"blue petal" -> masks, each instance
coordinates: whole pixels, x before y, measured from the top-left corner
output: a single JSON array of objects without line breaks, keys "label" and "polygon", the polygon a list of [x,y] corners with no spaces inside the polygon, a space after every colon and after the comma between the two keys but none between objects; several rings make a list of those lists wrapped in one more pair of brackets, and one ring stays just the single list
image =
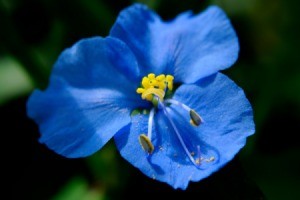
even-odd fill
[{"label": "blue petal", "polygon": [[135,59],[123,43],[114,39],[93,38],[81,41],[63,52],[56,63],[52,74],[49,87],[44,91],[36,90],[30,97],[27,106],[28,115],[38,124],[41,134],[40,142],[46,144],[49,148],[66,157],[81,157],[90,155],[99,149],[116,133],[123,127],[130,123],[130,113],[132,109],[141,106],[145,106],[135,91],[137,83],[133,81],[138,74],[135,70]]},{"label": "blue petal", "polygon": [[[205,137],[205,141],[206,141],[214,146],[221,146],[218,148],[233,148],[236,143],[235,150],[237,150],[244,146],[246,137],[253,134],[255,130],[253,119],[253,113],[251,105],[247,99],[242,89],[236,85],[236,84],[224,74],[218,73],[217,74],[206,78],[192,85],[183,85],[177,89],[173,97],[175,99],[186,104],[198,112],[202,116],[204,123],[198,129],[203,132],[200,134]],[[228,160],[232,158],[232,153],[227,149],[228,156]]]},{"label": "blue petal", "polygon": [[135,57],[125,43],[115,38],[107,38],[95,37],[93,38],[83,39],[71,47],[65,50],[60,56],[53,69],[52,77],[56,76],[61,77],[71,85],[80,88],[93,88],[102,87],[119,88],[120,83],[129,84],[122,88],[126,89],[129,87],[138,87],[140,83],[140,72]]},{"label": "blue petal", "polygon": [[175,92],[174,99],[184,103],[196,110],[204,119],[204,123],[198,127],[194,127],[189,124],[189,114],[184,110],[173,105],[168,108],[169,112],[186,144],[190,152],[196,152],[198,144],[201,152],[201,157],[206,158],[214,157],[216,161],[210,162],[203,161],[199,168],[195,167],[188,158],[166,118],[160,110],[156,115],[152,140],[155,147],[154,152],[148,157],[142,149],[137,138],[142,133],[147,133],[147,125],[148,115],[143,115],[135,116],[132,121],[130,131],[116,134],[114,138],[122,156],[148,176],[169,184],[175,188],[185,189],[190,181],[198,181],[208,176],[217,170],[233,158],[236,154],[245,144],[247,136],[254,134],[254,127],[252,109],[242,90],[227,77],[219,73],[215,76],[211,76],[194,85],[183,85]]},{"label": "blue petal", "polygon": [[210,7],[198,15],[192,16],[191,12],[187,12],[180,15],[174,20],[169,22],[162,21],[158,15],[144,6],[139,4],[135,4],[121,12],[116,22],[112,28],[110,35],[118,38],[125,42],[130,47],[137,58],[143,75],[152,72],[157,74],[162,73],[174,74],[176,82],[193,83],[202,78],[208,76],[231,66],[237,59],[239,48],[238,40],[235,32],[229,20],[224,12],[219,8],[215,6]]},{"label": "blue petal", "polygon": [[178,188],[185,189],[193,175],[197,171],[193,164],[189,161],[173,131],[162,112],[158,112],[155,116],[155,120],[154,129],[152,135],[152,142],[155,148],[152,154],[148,155],[142,148],[138,140],[140,134],[147,132],[148,115],[137,115],[132,118],[132,122],[129,131],[128,129],[124,129],[114,136],[115,142],[123,158],[124,158],[134,166],[142,171],[146,175],[151,178],[159,181],[166,182],[174,188]]}]

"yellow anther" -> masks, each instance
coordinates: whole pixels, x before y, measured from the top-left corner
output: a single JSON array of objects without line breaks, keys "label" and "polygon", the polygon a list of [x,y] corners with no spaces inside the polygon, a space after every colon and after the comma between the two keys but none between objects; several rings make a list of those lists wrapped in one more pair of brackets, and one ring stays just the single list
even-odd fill
[{"label": "yellow anther", "polygon": [[168,89],[172,91],[173,89],[173,82],[168,82]]},{"label": "yellow anther", "polygon": [[150,73],[149,75],[148,73],[148,77],[151,81],[151,79],[155,79],[155,74],[154,73]]},{"label": "yellow anther", "polygon": [[141,94],[146,90],[143,88],[139,88],[135,91],[139,94]]},{"label": "yellow anther", "polygon": [[150,82],[148,78],[146,77],[145,76],[142,80],[142,85],[144,88],[148,88],[150,86]]},{"label": "yellow anther", "polygon": [[165,75],[163,74],[161,74],[157,76],[156,79],[156,80],[160,81],[164,81],[165,79]]},{"label": "yellow anther", "polygon": [[171,75],[167,75],[166,78],[167,81],[170,82],[174,80],[174,77]]},{"label": "yellow anther", "polygon": [[169,90],[173,90],[173,83],[174,77],[170,75],[167,75],[166,78],[166,80],[168,87]]}]

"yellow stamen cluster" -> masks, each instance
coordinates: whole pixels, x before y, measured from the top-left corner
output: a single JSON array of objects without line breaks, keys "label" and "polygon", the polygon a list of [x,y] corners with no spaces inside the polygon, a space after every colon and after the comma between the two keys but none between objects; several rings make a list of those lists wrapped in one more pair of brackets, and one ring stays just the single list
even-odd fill
[{"label": "yellow stamen cluster", "polygon": [[171,75],[167,75],[161,74],[157,76],[153,73],[151,73],[142,78],[141,86],[135,91],[139,94],[141,94],[142,99],[145,99],[152,102],[153,96],[157,96],[162,101],[165,95],[166,89],[172,91],[173,87],[173,83],[174,77]]}]

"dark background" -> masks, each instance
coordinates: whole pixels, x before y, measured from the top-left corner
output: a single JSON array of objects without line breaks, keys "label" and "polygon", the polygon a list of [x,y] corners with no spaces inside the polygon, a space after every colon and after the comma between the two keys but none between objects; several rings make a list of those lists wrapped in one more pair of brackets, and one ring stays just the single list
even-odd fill
[{"label": "dark background", "polygon": [[[299,57],[300,35],[299,22],[300,14],[298,1],[271,0],[245,0],[241,1],[231,0],[156,0],[140,1],[118,0],[0,0],[0,102],[1,158],[1,186],[3,199],[21,199],[88,200],[111,199],[158,199],[165,195],[170,198],[193,199],[254,199],[287,200],[300,199],[300,152],[298,136],[300,132],[300,70]],[[62,50],[83,38],[99,35],[106,37],[120,10],[136,2],[144,2],[160,14],[165,20],[174,18],[179,13],[188,10],[198,13],[210,5],[216,4],[225,10],[237,32],[240,42],[240,56],[235,66],[223,72],[244,89],[246,94],[253,106],[257,133],[249,138],[246,145],[235,159],[218,172],[197,183],[191,183],[186,191],[174,190],[166,184],[151,180],[121,158],[112,140],[101,151],[89,157],[81,159],[67,159],[52,152],[38,142],[39,135],[36,124],[26,117],[26,102],[29,94],[35,88],[45,88],[54,62]]]}]

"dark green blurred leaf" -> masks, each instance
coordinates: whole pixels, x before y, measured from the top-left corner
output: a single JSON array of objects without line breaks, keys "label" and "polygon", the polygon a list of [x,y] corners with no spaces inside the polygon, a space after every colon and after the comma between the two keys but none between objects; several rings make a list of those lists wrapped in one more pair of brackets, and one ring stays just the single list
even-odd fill
[{"label": "dark green blurred leaf", "polygon": [[14,59],[11,57],[2,57],[4,58],[0,58],[0,104],[2,104],[14,98],[27,94],[33,89],[33,85],[28,75],[23,69],[21,65]]},{"label": "dark green blurred leaf", "polygon": [[55,197],[52,198],[52,200],[105,200],[104,195],[101,190],[97,190],[97,188],[89,188],[88,182],[82,178],[78,177],[75,177],[68,182]]}]

